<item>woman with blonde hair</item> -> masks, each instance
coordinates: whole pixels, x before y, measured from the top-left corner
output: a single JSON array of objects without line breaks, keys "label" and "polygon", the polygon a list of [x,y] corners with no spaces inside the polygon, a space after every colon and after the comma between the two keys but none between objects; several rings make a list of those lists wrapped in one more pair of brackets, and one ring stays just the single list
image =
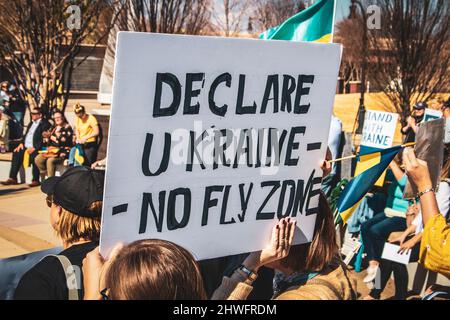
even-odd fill
[{"label": "woman with blonde hair", "polygon": [[98,244],[100,233],[100,226],[103,194],[104,176],[104,171],[96,171],[86,167],[79,166],[67,170],[62,176],[49,178],[42,185],[41,189],[47,196],[46,202],[50,209],[50,222],[57,235],[62,241],[64,250],[58,255],[45,257],[22,277],[14,295],[15,299],[77,300],[83,298],[83,280],[81,270],[82,262],[88,252],[92,251]]}]

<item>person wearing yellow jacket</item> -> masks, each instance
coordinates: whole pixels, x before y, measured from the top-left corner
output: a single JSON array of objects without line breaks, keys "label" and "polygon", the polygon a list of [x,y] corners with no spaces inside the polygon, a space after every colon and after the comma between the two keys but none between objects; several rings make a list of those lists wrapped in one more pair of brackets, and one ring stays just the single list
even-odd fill
[{"label": "person wearing yellow jacket", "polygon": [[438,204],[436,200],[435,191],[432,184],[428,167],[426,162],[420,159],[417,159],[414,152],[410,147],[404,150],[404,161],[406,172],[411,183],[415,184],[419,192],[417,196],[420,200],[424,229],[420,249],[419,262],[423,264],[429,270],[440,273],[450,278],[450,227],[443,216],[439,213]]}]

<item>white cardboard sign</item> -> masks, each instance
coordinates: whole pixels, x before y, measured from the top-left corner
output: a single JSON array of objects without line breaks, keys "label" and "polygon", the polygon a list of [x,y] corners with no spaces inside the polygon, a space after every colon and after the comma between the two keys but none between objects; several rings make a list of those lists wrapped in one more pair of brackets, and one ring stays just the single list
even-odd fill
[{"label": "white cardboard sign", "polygon": [[386,259],[387,260],[396,262],[407,265],[409,263],[411,254],[411,250],[410,250],[406,253],[399,253],[400,246],[398,245],[386,242],[383,249],[382,255],[382,259]]},{"label": "white cardboard sign", "polygon": [[425,109],[424,118],[423,122],[430,121],[441,118],[443,114],[442,113],[440,110],[436,110],[428,108]]},{"label": "white cardboard sign", "polygon": [[361,145],[369,147],[379,148],[384,149],[388,148],[392,146],[396,128],[398,119],[398,114],[380,111],[367,110],[365,116]]},{"label": "white cardboard sign", "polygon": [[191,251],[199,260],[259,250],[268,244],[271,229],[279,217],[290,216],[298,221],[295,243],[303,243],[311,241],[318,205],[318,193],[321,183],[320,161],[325,155],[340,58],[340,45],[207,37],[121,32],[118,36],[109,139],[100,251],[107,256],[116,243],[148,238],[165,239],[176,243]]}]

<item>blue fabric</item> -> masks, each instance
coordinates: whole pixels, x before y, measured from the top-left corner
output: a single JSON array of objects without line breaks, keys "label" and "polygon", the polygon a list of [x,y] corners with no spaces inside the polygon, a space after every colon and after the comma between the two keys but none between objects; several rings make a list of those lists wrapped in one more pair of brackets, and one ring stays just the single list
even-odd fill
[{"label": "blue fabric", "polygon": [[406,175],[404,175],[398,182],[395,178],[392,182],[388,190],[388,197],[386,207],[398,211],[402,212],[406,212],[409,205],[409,201],[404,199],[403,198],[403,194],[407,181]]},{"label": "blue fabric", "polygon": [[356,233],[360,232],[361,225],[365,222],[372,218],[376,213],[383,211],[386,205],[386,195],[382,193],[377,193],[372,195],[366,195],[363,199],[358,207],[350,218],[347,222],[348,226],[347,227],[349,233]]},{"label": "blue fabric", "polygon": [[387,217],[384,212],[382,212],[377,214],[371,219],[362,224],[361,229],[361,238],[365,247],[365,252],[366,250],[368,260],[373,260],[380,261],[383,248],[385,243],[389,236],[391,232],[402,231],[406,229],[406,219],[399,217]]},{"label": "blue fabric", "polygon": [[357,254],[355,262],[354,267],[355,272],[359,273],[360,271],[361,273],[362,259],[363,261],[364,245],[361,237],[359,241],[360,241],[361,245]]},{"label": "blue fabric", "polygon": [[71,149],[68,160],[69,166],[80,166],[84,164],[78,162],[75,157],[76,152],[78,151],[80,156],[83,156],[84,158],[84,152],[82,146],[83,145],[77,144]]},{"label": "blue fabric", "polygon": [[387,149],[379,150],[380,156],[379,162],[375,165],[356,176],[346,185],[340,196],[338,203],[338,210],[340,214],[350,209],[363,198],[366,193],[370,190],[387,167],[401,149],[401,146],[397,146]]}]

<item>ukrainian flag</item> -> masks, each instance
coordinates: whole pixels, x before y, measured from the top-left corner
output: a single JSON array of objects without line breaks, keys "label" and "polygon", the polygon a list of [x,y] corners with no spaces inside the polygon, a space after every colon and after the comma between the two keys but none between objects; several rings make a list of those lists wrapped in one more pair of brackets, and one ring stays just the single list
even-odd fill
[{"label": "ukrainian flag", "polygon": [[338,213],[344,223],[349,219],[363,198],[387,168],[391,162],[403,146],[401,145],[385,149],[380,149],[376,152],[358,156],[360,162],[364,164],[365,170],[351,180],[342,192],[338,201],[337,207]]},{"label": "ukrainian flag", "polygon": [[297,41],[318,42],[328,43],[332,41],[336,0],[318,0],[313,5],[291,17],[278,26],[267,30],[259,36],[260,39],[283,40]]}]

